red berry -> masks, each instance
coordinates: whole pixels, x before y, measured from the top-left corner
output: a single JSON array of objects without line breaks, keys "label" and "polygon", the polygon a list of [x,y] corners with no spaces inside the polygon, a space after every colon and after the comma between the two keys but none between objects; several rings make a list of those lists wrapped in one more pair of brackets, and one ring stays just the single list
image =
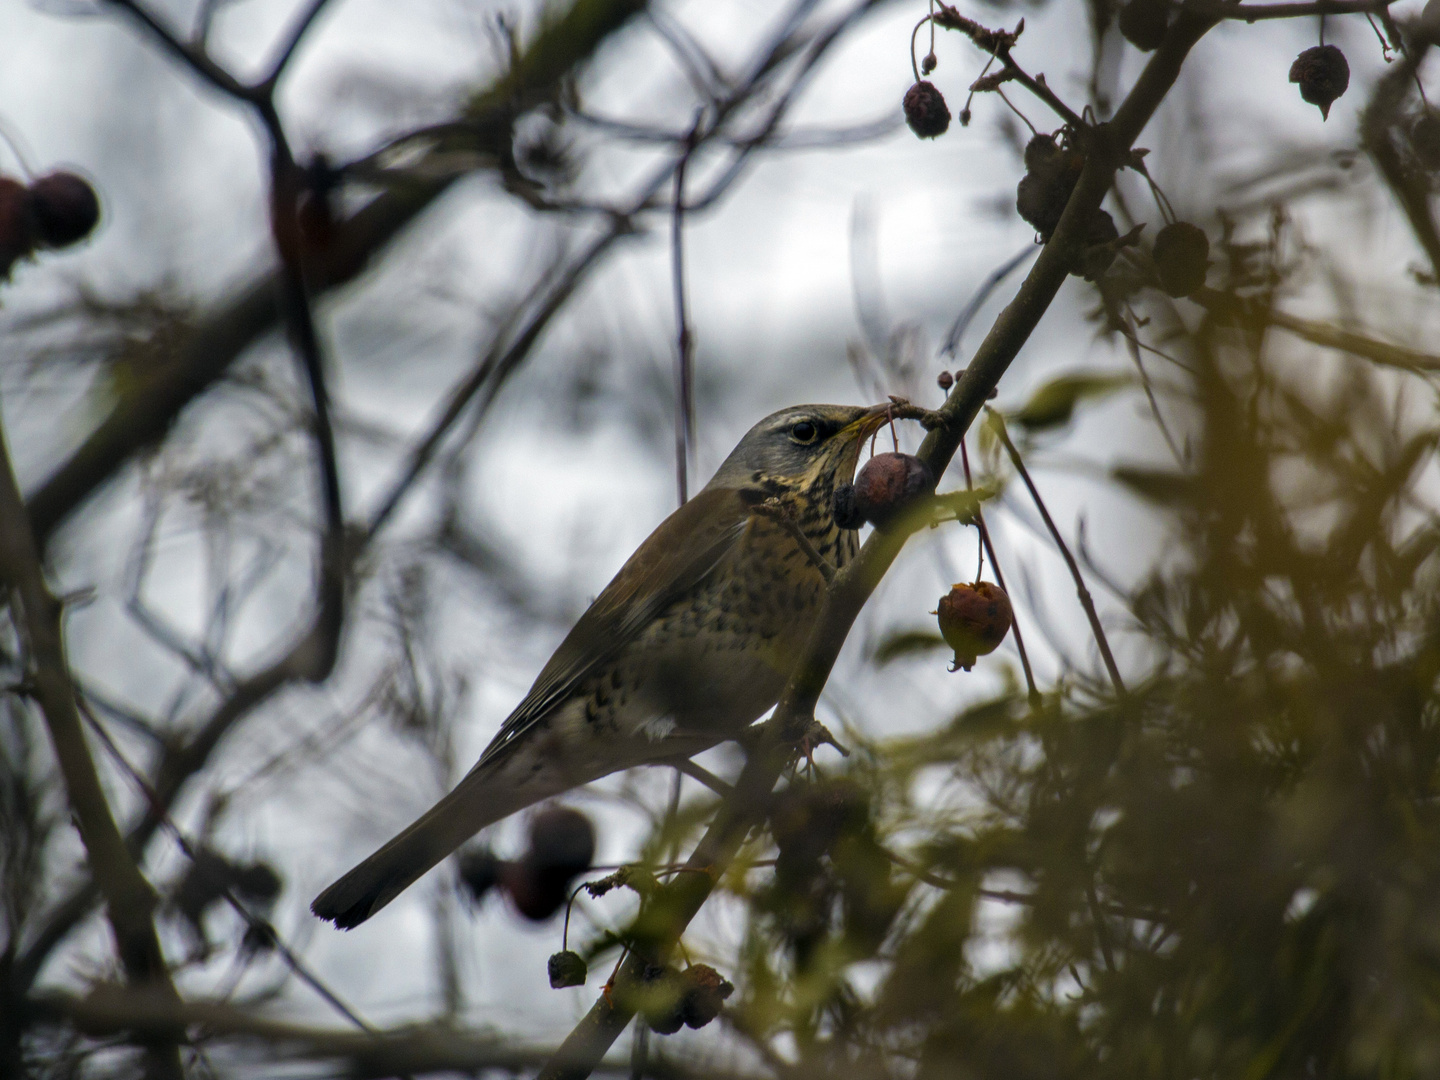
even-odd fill
[{"label": "red berry", "polygon": [[85,179],[73,173],[60,171],[38,178],[30,187],[39,237],[45,245],[54,248],[69,246],[81,240],[93,230],[100,216],[100,205],[94,189]]},{"label": "red berry", "polygon": [[912,455],[892,452],[875,455],[868,461],[857,476],[854,485],[854,511],[862,519],[878,525],[886,524],[915,499],[934,487],[934,479],[928,466]]},{"label": "red berry", "polygon": [[940,91],[930,81],[922,80],[911,86],[904,96],[903,107],[907,123],[918,137],[932,139],[944,133],[950,124],[951,113]]},{"label": "red berry", "polygon": [[956,584],[939,603],[937,613],[940,630],[946,642],[955,651],[954,670],[962,668],[970,671],[977,657],[993,652],[1004,639],[1013,623],[1013,614],[1007,594],[997,586],[987,582],[978,582],[974,584]]},{"label": "red berry", "polygon": [[572,880],[589,868],[594,854],[595,839],[593,827],[584,813],[565,807],[551,807],[536,814],[531,821],[529,850],[516,862],[500,865],[500,878],[517,910],[527,918],[538,921],[547,919],[557,912],[568,900]]}]

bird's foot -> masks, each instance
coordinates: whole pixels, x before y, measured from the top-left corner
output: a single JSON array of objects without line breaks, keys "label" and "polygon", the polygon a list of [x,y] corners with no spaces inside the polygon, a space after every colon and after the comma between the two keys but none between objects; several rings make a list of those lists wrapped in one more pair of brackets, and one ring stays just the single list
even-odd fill
[{"label": "bird's foot", "polygon": [[832,746],[844,757],[848,758],[850,754],[849,750],[839,743],[824,725],[813,719],[797,743],[798,753],[805,758],[812,771],[815,767],[813,759],[813,752],[821,746],[828,745]]}]

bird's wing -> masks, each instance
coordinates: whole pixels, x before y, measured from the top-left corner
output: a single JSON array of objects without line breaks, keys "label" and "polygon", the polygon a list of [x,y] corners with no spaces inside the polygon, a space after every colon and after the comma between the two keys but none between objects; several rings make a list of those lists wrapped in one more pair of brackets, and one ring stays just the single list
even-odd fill
[{"label": "bird's wing", "polygon": [[705,489],[689,500],[654,530],[576,623],[478,761],[476,770],[492,762],[597,668],[636,638],[664,609],[701,583],[737,545],[749,522],[755,494],[733,489]]}]

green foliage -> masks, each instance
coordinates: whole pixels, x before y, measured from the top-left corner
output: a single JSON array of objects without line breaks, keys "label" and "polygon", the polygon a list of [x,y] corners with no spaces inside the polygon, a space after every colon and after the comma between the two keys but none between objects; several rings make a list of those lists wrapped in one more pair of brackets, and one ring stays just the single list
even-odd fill
[{"label": "green foliage", "polygon": [[[944,1077],[1361,1077],[1430,1075],[1440,1060],[1440,615],[1435,598],[1440,524],[1424,502],[1421,477],[1440,432],[1434,418],[1407,406],[1408,386],[1362,365],[1331,368],[1326,377],[1269,352],[1261,305],[1247,324],[1211,312],[1192,332],[1174,328],[1168,344],[1192,374],[1180,400],[1192,453],[1184,470],[1116,469],[1116,483],[1171,521],[1176,543],[1130,601],[1146,659],[1125,697],[1079,678],[1032,707],[1018,689],[968,710],[931,735],[862,747],[841,778],[793,781],[770,815],[777,871],[731,882],[752,906],[731,1009],[735,1029],[761,1044],[790,1035],[803,1074]],[[930,635],[897,631],[874,652],[876,663],[926,652]],[[1249,282],[1264,251],[1229,248],[1232,290]]]}]

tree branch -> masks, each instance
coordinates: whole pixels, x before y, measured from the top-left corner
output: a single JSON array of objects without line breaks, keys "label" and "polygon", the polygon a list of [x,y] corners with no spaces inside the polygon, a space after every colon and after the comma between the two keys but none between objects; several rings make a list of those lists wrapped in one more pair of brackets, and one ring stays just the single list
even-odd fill
[{"label": "tree branch", "polygon": [[[831,582],[813,632],[771,718],[760,726],[732,795],[726,798],[686,865],[693,872],[681,874],[654,894],[634,926],[633,949],[604,993],[541,1071],[539,1080],[576,1080],[587,1077],[634,1015],[633,992],[647,966],[665,960],[755,825],[762,821],[774,786],[793,755],[793,744],[813,718],[815,705],[854,621],[909,535],[900,526],[876,529],[859,553]],[[1099,207],[1135,140],[1173,85],[1190,50],[1217,21],[1182,10],[1160,48],[1156,50],[1113,120],[1088,131],[1085,167],[1058,226],[1009,306],[1002,312],[942,408],[919,453],[937,479],[943,474],[970,424],[1045,313],[1083,251],[1090,214]]]},{"label": "tree branch", "polygon": [[[219,380],[238,357],[276,326],[279,271],[270,271],[239,288],[217,312],[202,322],[170,363],[161,366],[123,396],[81,446],[30,498],[28,505],[36,540],[42,548],[64,519],[142,449],[162,439],[184,407]],[[464,114],[468,139],[497,156],[508,152],[513,118],[545,99],[565,75],[589,58],[600,44],[645,5],[645,0],[577,0],[563,15],[546,24],[512,68],[472,99]],[[333,239],[321,255],[307,262],[307,285],[313,298],[353,281],[385,246],[448,189],[458,175],[453,169],[438,177],[411,175],[335,227]],[[444,152],[437,147],[421,157],[425,160]]]},{"label": "tree branch", "polygon": [[[155,987],[160,996],[174,1001],[176,995],[152,919],[157,897],[128,851],[106,799],[85,739],[63,644],[62,607],[49,590],[9,460],[4,434],[0,429],[0,578],[10,590],[12,616],[26,639],[30,656],[29,689],[44,717],[67,792],[70,808],[84,845],[92,876],[105,900],[116,949],[128,978],[136,985]],[[148,1046],[148,1074],[178,1080],[183,1076],[177,1049],[162,1039]]]}]

